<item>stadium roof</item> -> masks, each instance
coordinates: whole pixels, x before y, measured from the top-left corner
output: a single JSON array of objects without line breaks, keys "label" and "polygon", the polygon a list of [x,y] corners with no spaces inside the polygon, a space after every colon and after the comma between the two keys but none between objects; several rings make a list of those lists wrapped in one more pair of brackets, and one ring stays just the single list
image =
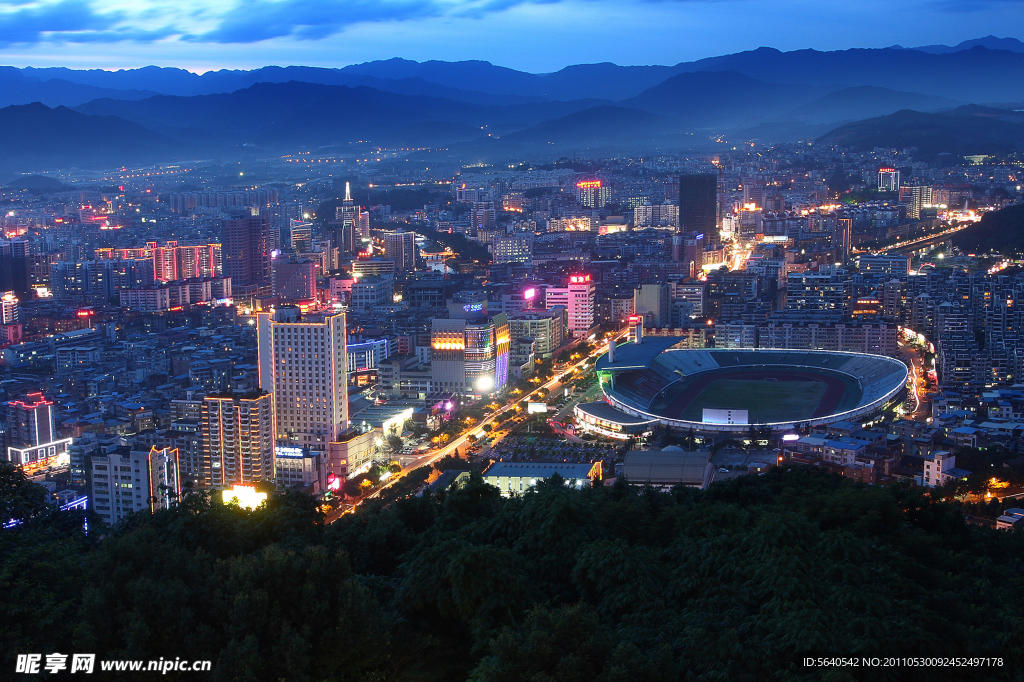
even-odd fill
[{"label": "stadium roof", "polygon": [[653,420],[631,416],[615,408],[606,402],[601,401],[590,403],[581,403],[577,405],[577,409],[597,419],[625,425],[640,425],[649,423]]},{"label": "stadium roof", "polygon": [[616,346],[616,361],[612,363],[608,362],[608,353],[598,359],[595,367],[597,371],[613,371],[642,369],[648,367],[659,354],[684,340],[684,337],[676,337],[648,336],[643,338],[641,344],[627,343]]}]

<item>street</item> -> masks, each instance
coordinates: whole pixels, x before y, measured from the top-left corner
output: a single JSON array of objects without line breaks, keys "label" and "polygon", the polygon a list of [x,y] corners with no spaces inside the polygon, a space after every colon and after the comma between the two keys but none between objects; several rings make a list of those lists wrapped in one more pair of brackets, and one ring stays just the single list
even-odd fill
[{"label": "street", "polygon": [[[482,426],[509,411],[515,409],[515,404],[522,401],[528,401],[540,391],[545,390],[548,394],[560,384],[560,377],[571,372],[582,365],[607,352],[607,343],[602,343],[591,353],[574,364],[557,371],[551,379],[537,387],[517,400],[486,415],[477,426],[473,427],[444,446],[425,453],[414,461],[408,464],[398,473],[391,476],[385,484],[350,507],[343,506],[327,515],[325,522],[332,523],[349,511],[354,511],[358,505],[376,498],[385,490],[410,472],[424,466],[429,466],[446,456],[451,455],[467,443],[468,437],[472,435],[478,438],[485,435]],[[622,330],[612,338],[617,341],[628,333],[628,328]]]}]

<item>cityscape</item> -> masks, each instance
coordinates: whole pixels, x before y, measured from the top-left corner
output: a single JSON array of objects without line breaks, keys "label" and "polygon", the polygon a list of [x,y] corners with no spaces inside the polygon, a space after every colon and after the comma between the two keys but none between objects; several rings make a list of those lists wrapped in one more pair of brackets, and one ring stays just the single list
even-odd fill
[{"label": "cityscape", "polygon": [[1024,42],[990,36],[957,44],[818,51],[762,48],[668,66],[581,64],[537,74],[477,61],[378,60],[334,66],[241,69],[4,67],[0,73],[0,364],[0,643],[6,680],[81,673],[103,679],[572,681],[1018,679],[1024,660],[1024,218]]}]

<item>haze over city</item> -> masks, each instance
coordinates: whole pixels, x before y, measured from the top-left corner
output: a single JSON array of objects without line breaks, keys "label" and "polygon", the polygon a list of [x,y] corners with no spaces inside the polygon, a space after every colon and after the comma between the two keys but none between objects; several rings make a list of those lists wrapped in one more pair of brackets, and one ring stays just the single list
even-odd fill
[{"label": "haze over city", "polygon": [[0,0],[0,613],[0,677],[26,681],[78,673],[104,679],[538,682],[665,682],[734,680],[1012,680],[1024,666],[1024,501],[1024,41],[1024,4],[1013,2],[921,2],[457,0],[201,3]]}]

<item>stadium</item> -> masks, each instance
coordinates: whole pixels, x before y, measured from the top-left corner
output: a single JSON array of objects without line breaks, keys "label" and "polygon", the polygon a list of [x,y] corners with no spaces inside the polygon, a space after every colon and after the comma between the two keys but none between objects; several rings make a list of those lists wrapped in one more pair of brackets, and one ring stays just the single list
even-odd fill
[{"label": "stadium", "polygon": [[680,339],[669,337],[646,337],[639,343],[628,343],[615,348],[598,360],[596,367],[606,402],[579,406],[576,415],[585,429],[616,437],[629,437],[658,424],[698,432],[745,433],[751,426],[779,431],[867,418],[904,397],[909,370],[901,361],[883,356],[847,352],[774,349],[673,349]]}]

